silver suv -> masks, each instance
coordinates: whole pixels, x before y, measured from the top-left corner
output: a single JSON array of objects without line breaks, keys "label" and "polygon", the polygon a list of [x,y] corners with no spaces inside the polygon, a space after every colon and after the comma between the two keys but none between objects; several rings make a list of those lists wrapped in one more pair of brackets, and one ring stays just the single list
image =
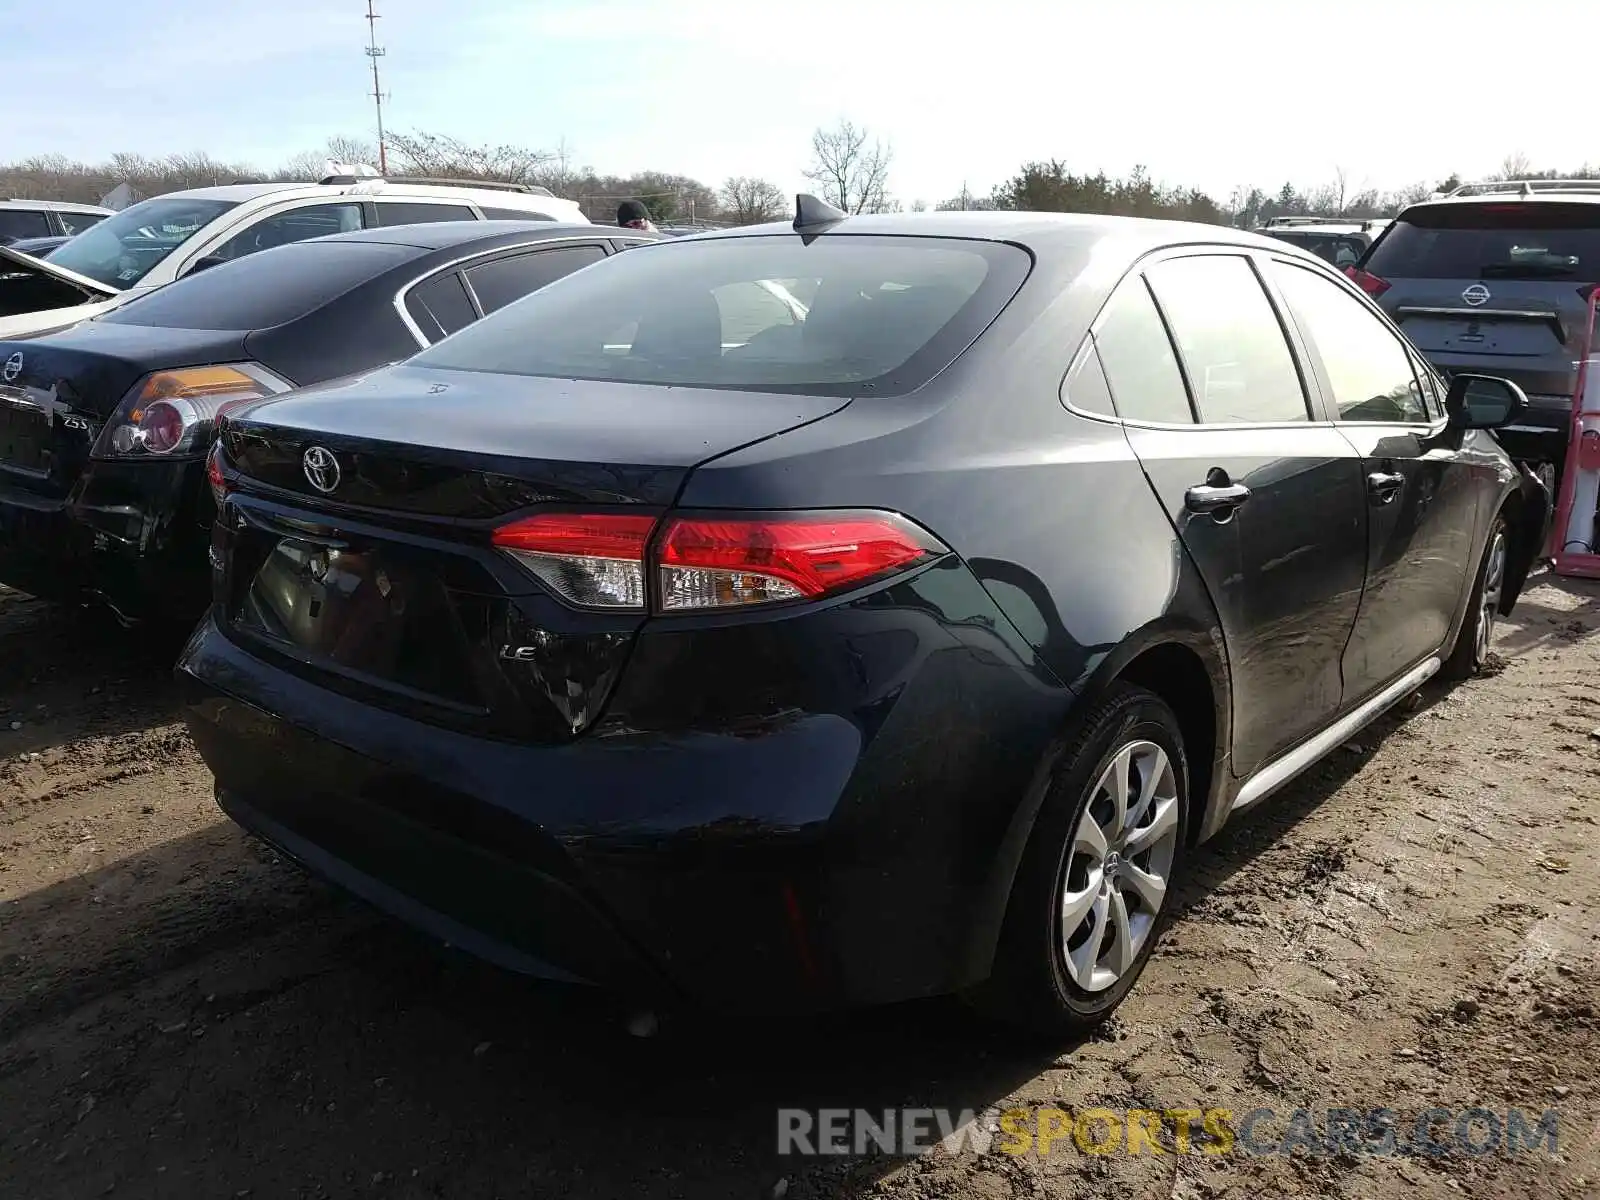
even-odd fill
[{"label": "silver suv", "polygon": [[1514,180],[1468,184],[1402,211],[1350,275],[1382,306],[1433,364],[1443,370],[1494,374],[1518,382],[1530,398],[1529,409],[1496,434],[1514,458],[1560,469],[1570,428],[1572,397],[1586,333],[1589,291],[1600,279],[1600,180]]}]

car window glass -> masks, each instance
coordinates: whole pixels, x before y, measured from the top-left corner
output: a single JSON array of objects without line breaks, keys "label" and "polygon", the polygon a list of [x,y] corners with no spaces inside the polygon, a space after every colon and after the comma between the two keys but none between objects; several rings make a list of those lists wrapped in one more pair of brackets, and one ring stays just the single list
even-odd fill
[{"label": "car window glass", "polygon": [[209,253],[213,256],[232,260],[263,250],[337,233],[362,229],[361,209],[358,203],[314,205],[287,210],[259,220]]},{"label": "car window glass", "polygon": [[388,227],[419,223],[470,220],[477,219],[468,206],[442,203],[379,201],[374,204],[379,226]]},{"label": "car window glass", "polygon": [[[806,242],[791,236],[685,239],[618,254],[601,269],[578,272],[553,287],[539,290],[418,356],[418,366],[561,378],[734,389],[753,392],[876,397],[902,394],[924,384],[970,346],[1017,291],[1031,266],[1031,257],[1019,247],[979,240],[864,234]],[[724,324],[736,316],[747,324],[736,333],[750,339],[727,347]],[[793,303],[764,285],[779,285]]]},{"label": "car window glass", "polygon": [[490,207],[484,206],[481,210],[485,220],[555,221],[553,217],[537,211]]},{"label": "car window glass", "polygon": [[6,239],[42,236],[46,236],[52,233],[46,214],[42,211],[10,208],[0,208],[0,238]]},{"label": "car window glass", "polygon": [[1407,210],[1376,245],[1364,269],[1384,279],[1424,278],[1492,281],[1501,279],[1591,282],[1600,263],[1600,217],[1593,203],[1515,200],[1421,205]]},{"label": "car window glass", "polygon": [[1319,355],[1330,384],[1339,419],[1349,421],[1427,422],[1428,418],[1409,354],[1401,341],[1362,302],[1338,284],[1301,267],[1275,260],[1272,265],[1273,276],[1303,331]]},{"label": "car window glass", "polygon": [[468,325],[478,318],[463,285],[459,272],[451,271],[424,282],[411,290],[406,299],[407,310],[429,342],[435,341]]},{"label": "car window glass", "polygon": [[469,285],[478,298],[485,314],[491,313],[563,276],[607,257],[599,246],[583,245],[518,254],[488,262],[468,269],[465,273]]},{"label": "car window glass", "polygon": [[105,218],[103,214],[58,211],[57,215],[62,224],[65,233],[69,236],[74,235],[96,224]]},{"label": "car window glass", "polygon": [[1439,419],[1445,415],[1445,402],[1447,390],[1441,381],[1426,363],[1413,359],[1413,366],[1422,388],[1422,399],[1430,420]]},{"label": "car window glass", "polygon": [[162,261],[238,203],[207,198],[159,197],[133,205],[99,222],[61,246],[51,257],[51,262],[121,290],[134,287]]},{"label": "car window glass", "polygon": [[1189,377],[1200,419],[1208,423],[1271,423],[1309,420],[1309,414],[1302,384],[1277,315],[1247,259],[1233,255],[1204,255],[1163,261],[1150,269],[1146,275],[1171,327]]},{"label": "car window glass", "polygon": [[1142,278],[1132,278],[1119,288],[1094,326],[1094,342],[1118,415],[1124,419],[1189,425],[1194,420],[1185,386],[1165,327]]},{"label": "car window glass", "polygon": [[1065,397],[1070,405],[1081,412],[1115,418],[1118,414],[1097,352],[1092,341],[1080,355],[1065,384]]}]

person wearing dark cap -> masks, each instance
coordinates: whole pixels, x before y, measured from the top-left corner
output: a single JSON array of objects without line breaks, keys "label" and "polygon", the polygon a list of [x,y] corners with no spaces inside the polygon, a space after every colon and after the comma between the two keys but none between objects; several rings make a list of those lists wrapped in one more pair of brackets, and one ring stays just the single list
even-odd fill
[{"label": "person wearing dark cap", "polygon": [[617,217],[618,226],[652,232],[657,232],[656,226],[652,222],[647,208],[639,200],[626,200],[619,205]]}]

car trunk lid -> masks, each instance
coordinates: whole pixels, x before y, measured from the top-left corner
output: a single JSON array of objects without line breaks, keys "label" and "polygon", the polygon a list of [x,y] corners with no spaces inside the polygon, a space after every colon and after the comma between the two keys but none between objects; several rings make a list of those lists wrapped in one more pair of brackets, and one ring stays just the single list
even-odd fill
[{"label": "car trunk lid", "polygon": [[154,369],[203,363],[237,361],[243,354],[243,334],[106,325],[90,322],[54,335],[22,341],[0,341],[0,478],[10,485],[43,495],[64,496],[81,474],[100,429],[139,380]]},{"label": "car trunk lid", "polygon": [[578,735],[593,722],[617,678],[645,613],[574,609],[490,540],[495,528],[531,513],[574,509],[662,514],[673,503],[690,471],[708,459],[837,412],[848,400],[504,376],[401,366],[247,407],[226,419],[222,438],[228,466],[240,474],[216,533],[219,615],[225,626],[286,668],[338,690],[439,725],[523,741],[558,741]]}]

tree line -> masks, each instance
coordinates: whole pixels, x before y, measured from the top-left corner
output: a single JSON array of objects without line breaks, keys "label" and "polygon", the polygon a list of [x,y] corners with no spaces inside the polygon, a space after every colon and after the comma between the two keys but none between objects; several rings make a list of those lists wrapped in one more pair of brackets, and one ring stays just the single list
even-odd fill
[{"label": "tree line", "polygon": [[[904,202],[892,193],[893,146],[848,118],[814,133],[805,174],[821,197],[849,213],[968,209],[1064,211],[1190,220],[1250,228],[1285,214],[1385,218],[1437,191],[1448,191],[1462,181],[1455,175],[1386,192],[1358,185],[1342,167],[1325,183],[1310,189],[1287,181],[1277,188],[1242,185],[1220,200],[1204,190],[1160,181],[1141,165],[1125,176],[1075,171],[1061,158],[1026,162],[1013,176],[978,194],[964,184],[956,195],[930,205],[924,200]],[[740,174],[715,184],[672,172],[648,171],[628,175],[604,174],[578,164],[567,145],[541,150],[512,145],[480,145],[452,135],[422,131],[387,135],[385,153],[389,173],[531,184],[578,202],[591,220],[610,222],[623,199],[642,200],[657,223],[749,224],[786,216],[793,200],[769,180]],[[323,176],[327,162],[377,163],[378,148],[365,138],[341,136],[269,170],[199,152],[158,157],[122,152],[101,163],[81,163],[56,154],[0,164],[0,196],[95,203],[124,183],[140,199],[184,189],[242,182],[314,180]],[[1503,161],[1498,178],[1600,178],[1600,170],[1585,166],[1569,172],[1536,168],[1518,153]]]}]

